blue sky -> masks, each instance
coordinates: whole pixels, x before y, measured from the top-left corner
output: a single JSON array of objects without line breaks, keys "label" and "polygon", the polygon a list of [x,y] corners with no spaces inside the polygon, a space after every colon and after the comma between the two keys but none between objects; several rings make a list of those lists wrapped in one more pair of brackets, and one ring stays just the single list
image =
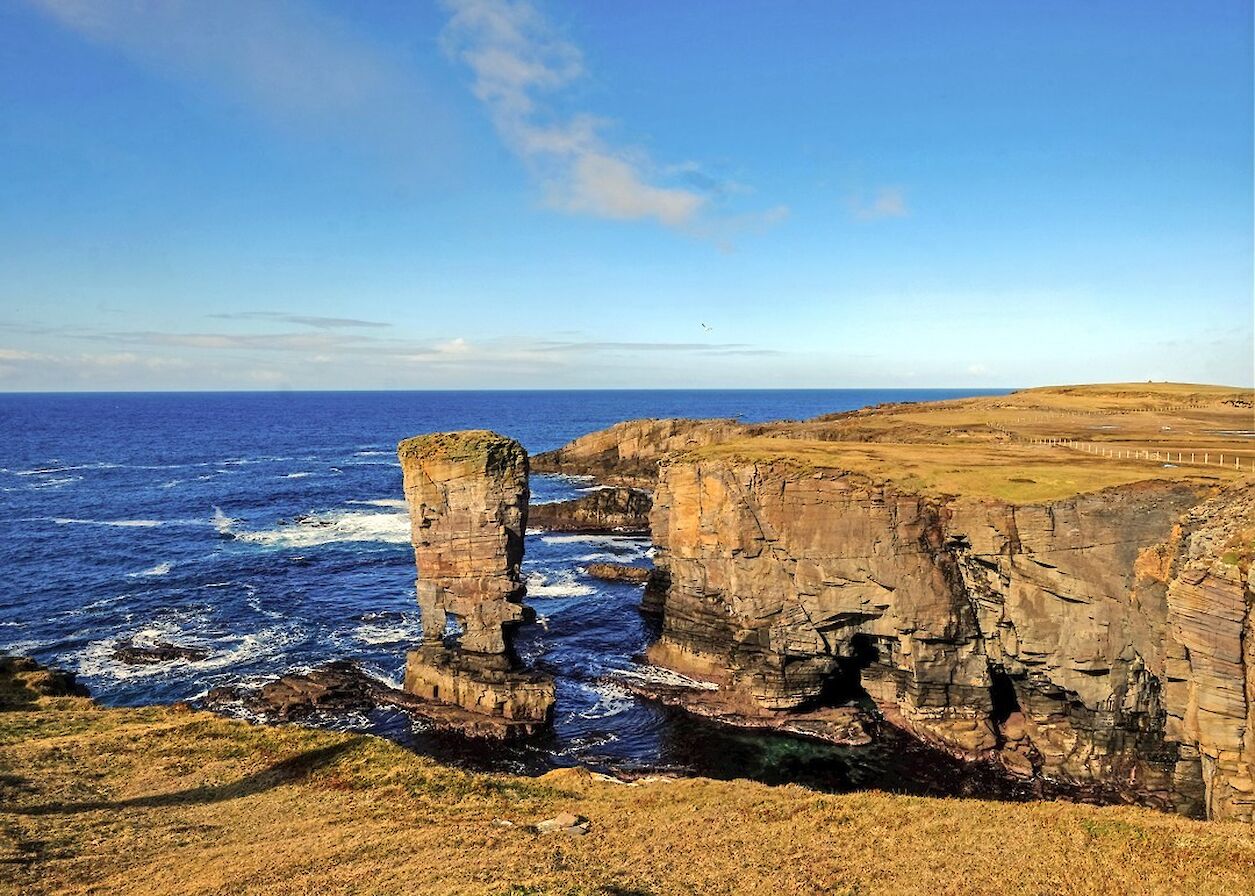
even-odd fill
[{"label": "blue sky", "polygon": [[578,3],[555,0],[344,3],[144,0],[23,0],[0,7],[0,389],[995,386],[1156,379],[1252,384],[1252,13],[1249,1],[1182,2]]}]

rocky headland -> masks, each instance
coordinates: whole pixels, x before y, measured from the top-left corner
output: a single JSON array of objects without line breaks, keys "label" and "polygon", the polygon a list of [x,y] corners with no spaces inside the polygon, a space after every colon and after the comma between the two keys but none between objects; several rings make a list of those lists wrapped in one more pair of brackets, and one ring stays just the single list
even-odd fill
[{"label": "rocky headland", "polygon": [[649,491],[636,488],[610,486],[593,490],[588,494],[572,500],[535,504],[530,507],[528,524],[530,528],[545,531],[595,534],[647,535],[649,531],[649,518],[652,502]]},{"label": "rocky headland", "polygon": [[[1249,729],[1255,700],[1251,607],[1255,600],[1255,488],[1251,468],[1249,393],[1206,387],[1127,386],[1034,390],[996,398],[883,407],[796,423],[740,426],[729,421],[638,421],[586,436],[546,457],[556,471],[652,486],[655,565],[643,607],[661,616],[661,633],[649,660],[716,685],[718,694],[660,695],[710,714],[791,721],[869,701],[883,720],[967,760],[996,762],[1011,774],[1093,800],[1135,802],[1188,815],[1251,821],[1255,800]],[[1188,463],[1226,451],[1234,467]]]}]

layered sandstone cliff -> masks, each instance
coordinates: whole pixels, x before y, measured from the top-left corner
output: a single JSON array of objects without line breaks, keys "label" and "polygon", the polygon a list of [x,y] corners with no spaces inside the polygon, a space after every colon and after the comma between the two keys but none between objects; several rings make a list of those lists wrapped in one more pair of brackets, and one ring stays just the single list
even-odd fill
[{"label": "layered sandstone cliff", "polygon": [[681,458],[662,465],[652,517],[663,627],[653,658],[694,674],[723,673],[728,685],[771,710],[788,714],[866,692],[889,720],[964,757],[994,757],[1012,771],[1103,798],[1132,800],[1185,812],[1250,818],[1251,755],[1245,741],[1252,687],[1241,636],[1249,624],[1250,582],[1237,565],[1221,562],[1208,526],[1253,511],[1255,486],[1239,483],[1212,497],[1215,487],[1193,482],[1144,482],[1035,505],[921,495],[864,474],[778,462]]},{"label": "layered sandstone cliff", "polygon": [[409,693],[532,726],[548,722],[555,700],[552,680],[517,670],[510,644],[511,630],[525,617],[521,599],[525,589],[520,573],[528,509],[528,456],[516,441],[484,430],[418,436],[398,445],[418,574],[417,589],[423,627],[423,646],[408,655],[404,687]]}]

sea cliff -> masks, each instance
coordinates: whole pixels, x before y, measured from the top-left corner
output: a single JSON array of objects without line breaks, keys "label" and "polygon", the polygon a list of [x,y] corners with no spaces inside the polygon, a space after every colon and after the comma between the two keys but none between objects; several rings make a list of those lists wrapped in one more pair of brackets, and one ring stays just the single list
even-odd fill
[{"label": "sea cliff", "polygon": [[[1060,390],[935,405],[900,406],[794,424],[750,428],[692,422],[624,424],[555,453],[573,469],[615,476],[614,456],[637,482],[648,467],[655,490],[651,522],[657,564],[644,609],[661,615],[661,636],[648,654],[657,663],[718,684],[729,703],[748,699],[763,713],[787,717],[868,699],[886,721],[966,759],[990,761],[1051,791],[1102,801],[1129,801],[1190,815],[1252,821],[1252,754],[1248,737],[1255,691],[1251,622],[1255,483],[1239,469],[1143,462],[1172,450],[1147,441],[1168,431],[1183,447],[1251,414],[1243,396],[1202,392],[1174,404],[1144,389],[1115,392]],[[1081,442],[1074,431],[1115,426],[1125,441]],[[616,433],[629,438],[614,452],[604,444]]]}]

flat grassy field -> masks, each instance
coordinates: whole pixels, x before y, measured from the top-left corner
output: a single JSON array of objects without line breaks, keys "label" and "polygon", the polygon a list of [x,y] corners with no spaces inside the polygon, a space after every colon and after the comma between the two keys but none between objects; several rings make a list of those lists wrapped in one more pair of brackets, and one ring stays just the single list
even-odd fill
[{"label": "flat grassy field", "polygon": [[[537,779],[467,773],[447,768],[377,738],[288,727],[261,727],[177,708],[102,709],[81,698],[42,698],[0,714],[0,892],[7,894],[453,894],[598,894],[604,896],[695,894],[1005,894],[1226,894],[1255,893],[1255,830],[1235,824],[1195,822],[1136,808],[930,799],[873,793],[823,795],[797,787],[691,779],[621,785],[570,769]],[[565,810],[590,818],[589,835],[534,834],[526,826]]]},{"label": "flat grassy field", "polygon": [[1047,501],[1144,480],[1186,480],[1217,484],[1255,475],[1255,394],[1250,390],[1183,384],[1120,384],[1024,390],[1007,395],[918,404],[890,405],[829,416],[810,421],[760,426],[750,434],[696,449],[686,456],[695,459],[723,458],[752,462],[787,462],[807,468],[843,470],[865,474],[919,493],[997,499],[1016,504]]}]

